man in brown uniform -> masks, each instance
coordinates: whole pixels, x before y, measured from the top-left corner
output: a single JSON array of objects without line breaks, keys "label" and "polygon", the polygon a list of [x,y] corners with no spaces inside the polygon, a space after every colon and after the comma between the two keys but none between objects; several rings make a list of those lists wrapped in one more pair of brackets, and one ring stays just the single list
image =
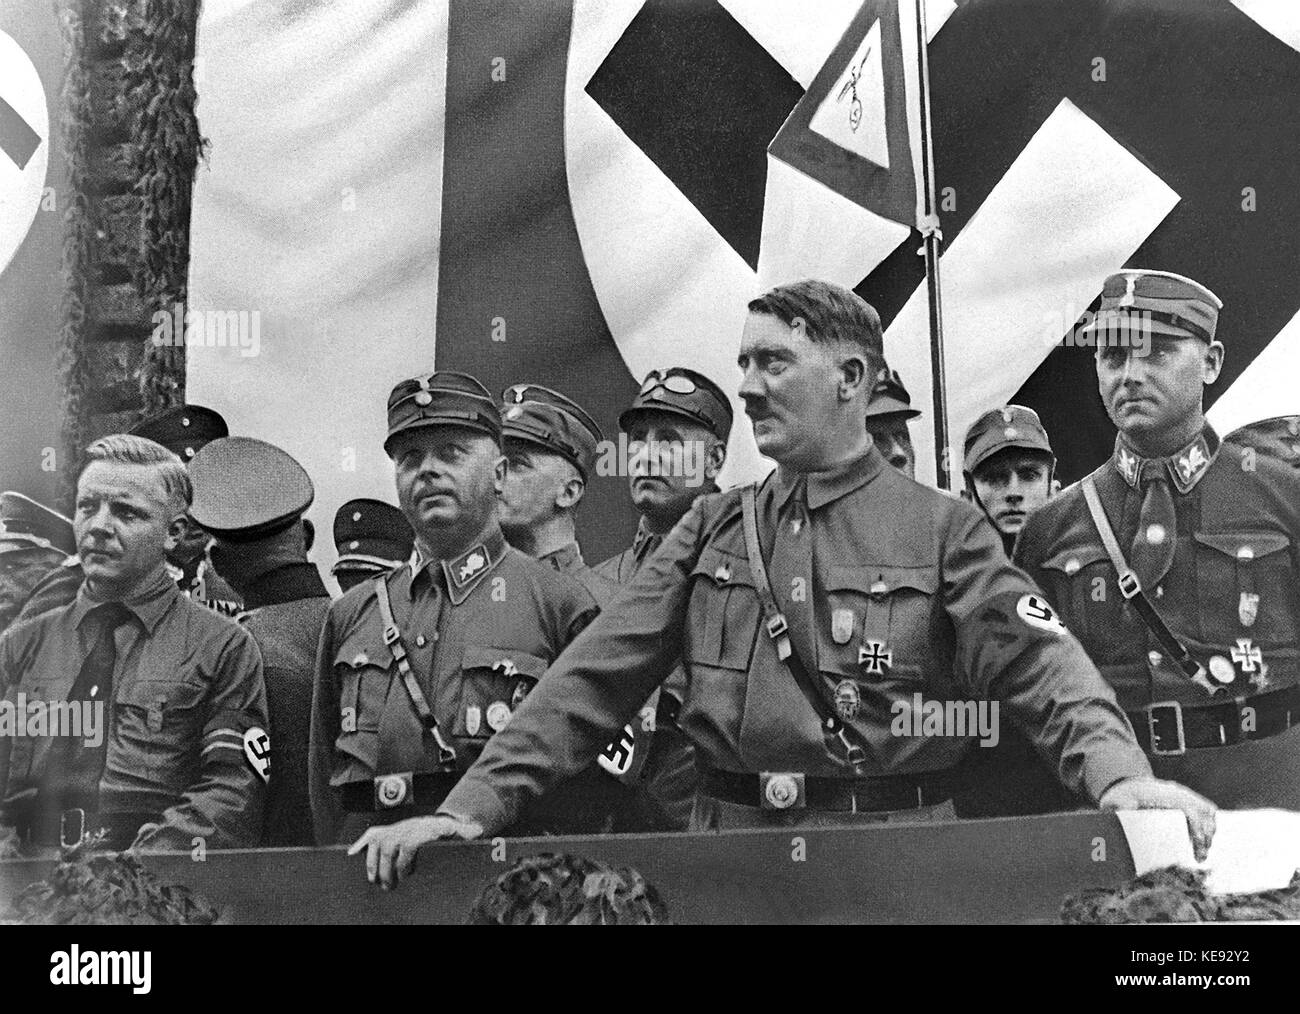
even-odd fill
[{"label": "man in brown uniform", "polygon": [[915,450],[911,438],[909,425],[911,420],[921,415],[921,411],[911,406],[910,398],[897,371],[884,369],[878,375],[869,397],[866,415],[866,425],[876,447],[889,464],[911,478],[915,478]]},{"label": "man in brown uniform", "polygon": [[[716,480],[724,464],[734,414],[725,393],[707,376],[686,367],[672,367],[648,373],[630,407],[619,416],[619,425],[629,444],[629,492],[640,517],[632,545],[595,568],[599,575],[620,585],[630,582],[648,558],[659,548],[665,537],[699,498],[719,491]],[[639,777],[638,826],[648,830],[680,831],[688,829],[698,781],[693,747],[676,723],[686,691],[686,673],[678,664],[633,720],[632,728],[651,735],[651,750],[645,751]]]},{"label": "man in brown uniform", "polygon": [[[606,732],[627,718],[681,657],[689,680],[680,723],[695,745],[703,779],[692,824],[698,828],[840,824],[846,821],[923,820],[951,813],[951,771],[975,739],[970,727],[942,718],[963,701],[1001,704],[1055,764],[1061,780],[1107,808],[1174,807],[1187,812],[1197,853],[1204,855],[1212,832],[1213,806],[1180,785],[1156,780],[1110,690],[1024,574],[1010,565],[986,519],[970,504],[919,485],[885,464],[862,425],[870,380],[882,365],[880,318],[861,298],[838,286],[812,281],[779,287],[751,302],[738,359],[744,377],[740,389],[760,450],[780,464],[761,485],[700,499],[623,593],[561,658],[505,731],[445,800],[441,814],[368,831],[352,848],[367,851],[367,874],[388,884],[411,867],[420,844],[438,838],[496,832],[532,797],[593,756]],[[916,722],[939,709],[939,723]]]},{"label": "man in brown uniform", "polygon": [[[318,842],[327,843],[418,813],[433,813],[493,735],[497,735],[552,662],[597,612],[596,602],[580,584],[508,546],[496,518],[497,500],[506,465],[500,451],[501,421],[496,402],[476,380],[462,373],[438,372],[398,383],[389,398],[386,450],[394,464],[399,504],[416,532],[416,551],[410,564],[352,589],[330,607],[318,649],[312,716],[310,785]],[[520,827],[559,831],[574,830],[525,815]]]},{"label": "man in brown uniform", "polygon": [[[270,748],[262,663],[252,638],[235,623],[184,596],[165,569],[166,554],[184,530],[193,491],[185,467],[172,452],[144,438],[118,433],[92,443],[77,485],[75,528],[85,579],[74,600],[0,635],[0,690],[7,706],[38,704],[43,712],[83,715],[81,736],[50,728],[0,740],[0,823],[16,826],[36,845],[75,844],[84,834],[103,829],[107,848],[178,849],[252,847],[260,836]],[[86,722],[100,716],[99,736],[85,736]]]},{"label": "man in brown uniform", "polygon": [[1277,426],[1251,427],[1223,442],[1203,416],[1203,389],[1218,378],[1226,350],[1217,336],[1220,301],[1203,284],[1170,272],[1132,269],[1107,278],[1098,315],[1083,333],[1095,338],[1098,389],[1118,433],[1111,460],[1033,514],[1020,534],[1014,557],[1039,583],[1115,691],[1157,773],[1184,782],[1222,806],[1300,808],[1300,472],[1267,437]]}]

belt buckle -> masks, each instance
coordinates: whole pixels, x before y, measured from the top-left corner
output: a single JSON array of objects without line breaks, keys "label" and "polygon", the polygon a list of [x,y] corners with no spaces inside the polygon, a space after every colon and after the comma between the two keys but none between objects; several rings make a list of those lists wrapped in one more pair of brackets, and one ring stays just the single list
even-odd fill
[{"label": "belt buckle", "polygon": [[1131,570],[1127,570],[1118,576],[1118,584],[1125,601],[1130,600],[1137,596],[1142,590],[1140,581],[1136,574]]},{"label": "belt buckle", "polygon": [[[77,807],[65,810],[61,813],[60,822],[60,846],[64,849],[72,849],[79,845],[84,838],[87,824],[85,809]],[[70,816],[75,822],[76,833],[69,836],[69,822]]]},{"label": "belt buckle", "polygon": [[[1158,756],[1180,756],[1186,753],[1186,747],[1181,706],[1176,700],[1150,704],[1147,713],[1147,722],[1152,754]],[[1169,750],[1162,747],[1160,734],[1157,730],[1157,713],[1159,709],[1172,710],[1178,746]]]},{"label": "belt buckle", "polygon": [[404,772],[377,776],[373,779],[374,785],[374,805],[377,810],[388,810],[413,803],[413,773]]},{"label": "belt buckle", "polygon": [[806,807],[805,774],[793,772],[759,772],[760,804],[761,809],[780,810]]}]

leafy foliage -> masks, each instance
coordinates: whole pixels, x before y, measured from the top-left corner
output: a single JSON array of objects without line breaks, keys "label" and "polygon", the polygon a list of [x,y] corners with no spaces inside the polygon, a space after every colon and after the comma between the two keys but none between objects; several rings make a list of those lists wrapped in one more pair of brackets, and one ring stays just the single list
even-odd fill
[{"label": "leafy foliage", "polygon": [[10,910],[0,916],[0,923],[60,925],[207,925],[217,922],[219,912],[202,897],[184,886],[161,884],[131,852],[113,853],[95,852],[96,839],[89,839],[66,853],[48,879],[28,886],[16,897]]},{"label": "leafy foliage", "polygon": [[478,925],[661,925],[670,923],[666,907],[655,889],[635,869],[614,869],[602,863],[571,855],[545,853],[520,860],[486,889],[476,902],[467,922]]},{"label": "leafy foliage", "polygon": [[1067,924],[1112,924],[1300,919],[1300,871],[1296,872],[1287,888],[1247,894],[1213,895],[1205,889],[1205,873],[1171,866],[1143,874],[1122,887],[1088,889],[1066,899],[1061,908],[1061,921]]}]

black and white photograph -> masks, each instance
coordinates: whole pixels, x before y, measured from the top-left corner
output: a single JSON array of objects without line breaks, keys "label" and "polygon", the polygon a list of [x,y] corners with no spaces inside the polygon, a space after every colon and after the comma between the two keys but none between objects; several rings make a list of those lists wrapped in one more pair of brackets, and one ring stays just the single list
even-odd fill
[{"label": "black and white photograph", "polygon": [[[102,986],[73,996],[173,995],[187,975],[172,925],[230,925],[213,954],[268,944],[256,927],[463,925],[920,926],[970,957],[1032,936],[1033,947],[1090,956],[1068,975],[1082,995],[1170,989],[1215,995],[1278,981],[1288,964],[1230,923],[1300,924],[1300,9],[1293,0],[0,0],[0,926],[12,957],[0,971],[15,987]],[[783,981],[781,953],[739,963],[755,981]],[[408,933],[388,959],[418,971],[426,959]]]}]

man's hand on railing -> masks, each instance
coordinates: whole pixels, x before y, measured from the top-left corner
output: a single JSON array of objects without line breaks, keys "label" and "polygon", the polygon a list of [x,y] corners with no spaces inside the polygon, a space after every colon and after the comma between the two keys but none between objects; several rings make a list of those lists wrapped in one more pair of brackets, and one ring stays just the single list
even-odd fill
[{"label": "man's hand on railing", "polygon": [[445,815],[412,818],[386,826],[372,826],[349,848],[348,855],[354,855],[365,849],[367,878],[371,884],[379,882],[385,890],[392,890],[399,881],[413,872],[420,847],[430,842],[445,839],[472,839],[482,836],[482,826],[469,820]]},{"label": "man's hand on railing", "polygon": [[1196,860],[1201,862],[1206,858],[1215,832],[1216,807],[1211,801],[1176,782],[1145,776],[1124,779],[1114,784],[1102,794],[1098,804],[1101,809],[1116,810],[1158,809],[1182,810],[1185,814]]}]

